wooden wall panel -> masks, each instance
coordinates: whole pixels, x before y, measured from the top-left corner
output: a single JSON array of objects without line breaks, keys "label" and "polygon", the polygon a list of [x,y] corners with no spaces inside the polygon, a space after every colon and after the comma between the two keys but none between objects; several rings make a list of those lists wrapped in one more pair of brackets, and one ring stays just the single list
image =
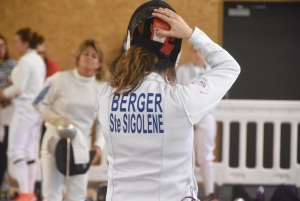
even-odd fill
[{"label": "wooden wall panel", "polygon": [[[74,54],[78,45],[86,38],[93,38],[99,41],[105,52],[106,62],[109,66],[115,58],[120,54],[123,40],[125,39],[126,31],[129,20],[134,10],[146,0],[124,1],[126,0],[82,0],[78,1],[72,0],[53,0],[49,1],[43,0],[36,1],[30,0],[0,0],[0,33],[7,37],[12,57],[18,59],[13,49],[13,38],[16,31],[21,28],[29,27],[45,36],[47,49],[49,57],[54,59],[60,66],[62,70],[73,68],[75,66],[74,59]],[[219,36],[219,26],[218,22],[219,16],[219,0],[167,0],[187,22],[191,27],[198,26],[210,36],[216,43]],[[183,45],[183,51],[181,63],[189,62],[189,51],[190,45],[185,41]]]},{"label": "wooden wall panel", "polygon": [[[12,57],[18,59],[12,48],[13,38],[15,33],[19,28],[29,27],[45,36],[49,56],[58,62],[62,70],[73,68],[75,66],[74,59],[74,54],[78,45],[85,39],[89,38],[93,38],[99,41],[105,52],[106,58],[106,64],[110,65],[121,52],[122,44],[125,38],[127,25],[134,10],[146,0],[136,0],[132,1],[118,0],[53,0],[49,1],[43,0],[36,1],[32,0],[0,0],[0,33],[6,36],[9,41],[9,46]],[[263,2],[294,2],[300,0],[167,0],[187,22],[192,27],[196,26],[203,30],[211,39],[220,44],[222,40],[222,5],[223,1]],[[182,64],[190,61],[190,49],[191,45],[185,40],[183,46],[182,58],[180,62]]]}]

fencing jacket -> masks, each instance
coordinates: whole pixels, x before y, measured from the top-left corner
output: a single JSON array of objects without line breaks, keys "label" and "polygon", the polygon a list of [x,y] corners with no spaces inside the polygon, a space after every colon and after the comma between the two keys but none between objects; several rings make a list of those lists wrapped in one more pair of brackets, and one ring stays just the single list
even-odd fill
[{"label": "fencing jacket", "polygon": [[[211,70],[211,66],[205,61],[204,63],[204,67],[198,67],[191,63],[186,64],[179,67],[178,68],[176,73],[177,79],[177,83],[182,85],[186,85],[193,81],[195,79],[204,74],[210,70]],[[210,111],[206,114],[212,114],[212,111]]]},{"label": "fencing jacket", "polygon": [[106,201],[180,201],[185,195],[191,195],[191,187],[196,190],[192,194],[197,194],[197,184],[194,177],[193,164],[193,124],[197,123],[203,115],[213,108],[229,89],[239,75],[240,68],[237,62],[223,49],[196,27],[189,41],[196,49],[200,50],[212,66],[212,70],[185,86],[181,85],[172,86],[166,83],[163,77],[155,72],[146,77],[142,84],[135,92],[128,94],[122,94],[118,93],[111,95],[115,90],[108,84],[99,92],[97,113],[106,141],[109,166],[108,173],[108,189]]},{"label": "fencing jacket", "polygon": [[[13,84],[6,88],[3,93],[5,97],[10,98],[17,96],[15,100],[17,102],[24,100],[32,101],[36,96],[42,88],[45,78],[46,69],[45,64],[42,58],[37,54],[36,50],[28,49],[25,55],[22,56],[17,63],[14,69],[12,70],[11,77]],[[30,105],[27,102],[28,108]]]},{"label": "fencing jacket", "polygon": [[[104,82],[100,82],[96,80],[95,76],[89,77],[89,78],[81,76],[76,69],[60,72],[58,72],[47,79],[44,88],[37,97],[34,102],[34,107],[38,113],[42,113],[46,108],[50,108],[55,113],[71,122],[76,128],[80,130],[82,134],[88,138],[95,119],[95,115],[94,111],[95,107],[95,102],[98,92],[104,84]],[[103,149],[105,143],[100,126],[97,126],[96,133],[95,145]],[[55,127],[51,123],[46,123],[47,130],[45,135],[51,136],[55,138],[59,138]]]}]

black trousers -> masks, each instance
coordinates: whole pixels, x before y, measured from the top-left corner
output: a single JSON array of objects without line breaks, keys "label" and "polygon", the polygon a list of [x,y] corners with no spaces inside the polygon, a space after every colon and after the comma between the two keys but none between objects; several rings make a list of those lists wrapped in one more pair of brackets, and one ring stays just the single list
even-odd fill
[{"label": "black trousers", "polygon": [[4,138],[3,142],[0,142],[0,190],[1,188],[3,183],[4,177],[7,167],[7,155],[8,139],[8,126],[6,126],[4,127],[5,131]]}]

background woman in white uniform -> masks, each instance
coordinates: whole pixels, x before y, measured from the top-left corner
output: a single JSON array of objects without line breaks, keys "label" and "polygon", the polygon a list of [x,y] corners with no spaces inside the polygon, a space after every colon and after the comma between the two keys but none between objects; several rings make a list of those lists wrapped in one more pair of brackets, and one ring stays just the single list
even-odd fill
[{"label": "background woman in white uniform", "polygon": [[[6,170],[7,164],[7,157],[6,155],[8,139],[8,127],[9,127],[13,111],[13,109],[12,100],[8,99],[10,100],[0,100],[0,159],[1,163],[0,168],[0,191],[1,193],[2,184],[4,179],[4,175]],[[0,33],[0,89],[3,89],[11,85],[11,81],[10,76],[12,70],[15,66],[16,64],[15,60],[11,59],[10,60],[6,39]],[[1,200],[1,196],[0,194],[0,198]]]},{"label": "background woman in white uniform", "polygon": [[[100,93],[98,99],[97,115],[106,141],[109,166],[108,173],[108,182],[107,201],[159,201],[168,201],[191,200],[196,198],[197,190],[197,183],[194,176],[193,145],[193,127],[223,96],[232,85],[239,74],[240,68],[237,62],[223,49],[212,41],[198,28],[191,29],[179,15],[167,4],[163,1],[149,1],[137,9],[130,21],[128,33],[131,47],[120,59],[112,76],[111,83],[106,85]],[[212,65],[212,70],[196,79],[186,86],[169,84],[175,82],[174,76],[176,75],[175,68],[174,52],[181,44],[179,38],[187,39],[196,49],[200,50]],[[157,24],[168,27],[157,17],[168,23],[171,27],[169,31],[156,29]],[[153,49],[164,40],[159,49]],[[151,37],[150,30],[155,36]],[[139,17],[144,15],[143,20]],[[169,57],[164,55],[170,53]],[[153,8],[164,7],[160,9]],[[155,18],[151,18],[152,14]]]},{"label": "background woman in white uniform", "polygon": [[[214,116],[211,111],[204,115],[198,123],[194,125],[195,141],[195,153],[196,161],[201,167],[201,172],[203,180],[204,187],[205,193],[205,197],[204,201],[216,200],[214,193],[214,179],[212,163],[214,158],[214,154],[216,130],[216,122]],[[178,84],[186,85],[198,77],[203,75],[211,70],[211,66],[207,63],[205,59],[199,50],[192,48],[191,52],[192,58],[192,62],[181,66],[177,70],[177,78]],[[198,102],[201,104],[201,101]]]},{"label": "background woman in white uniform", "polygon": [[21,57],[18,61],[16,66],[12,72],[11,77],[13,84],[5,89],[0,91],[0,97],[3,99],[15,98],[14,104],[15,108],[9,133],[8,154],[9,158],[13,163],[12,167],[19,185],[20,195],[16,200],[19,201],[35,200],[34,190],[36,170],[35,163],[36,150],[35,149],[36,140],[38,140],[37,136],[41,121],[37,114],[35,114],[31,107],[31,103],[42,88],[45,77],[45,65],[43,59],[38,55],[34,49],[41,37],[36,33],[32,33],[30,29],[26,28],[17,31],[14,41],[14,46],[17,52]]},{"label": "background woman in white uniform", "polygon": [[[88,141],[95,118],[95,102],[98,92],[105,83],[100,79],[104,77],[103,62],[103,53],[98,44],[93,40],[85,40],[78,48],[76,59],[76,68],[68,71],[58,72],[47,79],[46,85],[37,98],[34,103],[35,107],[41,114],[46,123],[46,132],[42,142],[41,158],[43,171],[42,192],[45,201],[57,201],[62,200],[62,185],[65,177],[57,169],[55,162],[55,148],[60,138],[57,133],[56,129],[59,125],[71,123],[76,127],[77,133],[76,137],[85,141],[84,146],[90,147]],[[82,201],[86,199],[87,177],[87,173],[78,175],[70,176],[68,184],[68,191],[66,196],[66,200],[71,201]],[[92,164],[100,157],[101,151],[104,145],[104,139],[98,124],[96,131],[96,139],[93,148],[97,153],[93,160]],[[98,77],[100,81],[96,79],[96,72]],[[76,149],[72,141],[73,149]]]}]

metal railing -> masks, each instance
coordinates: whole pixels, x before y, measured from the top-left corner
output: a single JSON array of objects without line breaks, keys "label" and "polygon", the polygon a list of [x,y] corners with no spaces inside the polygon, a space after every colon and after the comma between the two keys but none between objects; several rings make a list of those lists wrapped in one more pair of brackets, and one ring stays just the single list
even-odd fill
[{"label": "metal railing", "polygon": [[[218,145],[220,149],[221,161],[214,163],[215,182],[219,185],[228,184],[263,184],[276,185],[281,183],[295,185],[300,188],[300,168],[298,152],[300,152],[298,141],[300,117],[300,101],[278,101],[222,100],[214,112],[217,121],[221,123],[222,127],[221,131],[222,139]],[[101,164],[97,166],[92,166],[89,172],[89,180],[101,182],[107,181],[107,170],[108,166],[106,158],[106,153],[104,150]],[[250,167],[247,166],[247,154],[248,123],[255,124],[255,159],[254,166]],[[282,155],[281,151],[282,127],[282,123],[290,125],[290,132],[289,137],[290,141],[289,148],[289,155]],[[239,124],[238,139],[238,144],[230,145],[231,140],[230,137],[232,132],[231,125],[233,123]],[[233,167],[230,164],[231,157],[230,146],[238,146],[238,159],[237,157],[238,165]],[[265,128],[266,123],[273,125],[272,141],[268,142],[264,142]],[[264,152],[272,151],[271,167],[265,167],[264,156],[268,156]],[[288,168],[281,167],[281,159],[284,157],[289,157],[289,161]],[[202,180],[200,174],[201,168],[197,167],[195,170],[196,178],[200,183]],[[267,143],[271,143],[273,148],[267,151],[264,147]]]}]

